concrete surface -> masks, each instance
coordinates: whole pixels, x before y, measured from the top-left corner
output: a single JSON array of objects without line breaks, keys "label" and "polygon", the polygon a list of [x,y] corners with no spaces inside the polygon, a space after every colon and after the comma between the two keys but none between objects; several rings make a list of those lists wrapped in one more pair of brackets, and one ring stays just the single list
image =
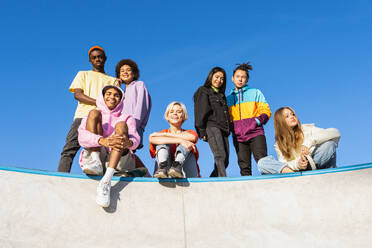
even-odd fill
[{"label": "concrete surface", "polygon": [[289,177],[272,176],[210,179],[168,180],[160,183],[157,179],[123,179],[115,178],[113,182],[111,206],[107,209],[100,208],[95,202],[97,179],[84,176],[36,171],[5,167],[0,167],[0,248],[21,247],[158,247],[166,248],[189,247],[333,247],[372,247],[372,164],[359,167],[354,167],[288,175]]}]

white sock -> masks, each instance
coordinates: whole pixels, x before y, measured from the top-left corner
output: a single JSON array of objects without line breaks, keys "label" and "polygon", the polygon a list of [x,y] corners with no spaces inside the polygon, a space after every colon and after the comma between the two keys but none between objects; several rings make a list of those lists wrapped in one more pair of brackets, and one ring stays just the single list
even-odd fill
[{"label": "white sock", "polygon": [[101,178],[101,182],[111,182],[112,178],[114,174],[115,170],[114,168],[109,168],[111,167],[107,168],[105,173],[102,179]]},{"label": "white sock", "polygon": [[100,161],[100,152],[96,151],[92,151],[91,154],[92,159],[95,161]]},{"label": "white sock", "polygon": [[185,157],[182,152],[178,152],[175,158],[175,161],[179,162],[181,165],[184,163],[185,159]]}]

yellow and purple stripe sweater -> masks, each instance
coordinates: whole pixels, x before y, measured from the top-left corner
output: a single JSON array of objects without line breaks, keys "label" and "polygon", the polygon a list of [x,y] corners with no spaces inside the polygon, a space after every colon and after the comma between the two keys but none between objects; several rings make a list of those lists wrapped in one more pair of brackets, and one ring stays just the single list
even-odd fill
[{"label": "yellow and purple stripe sweater", "polygon": [[268,104],[266,101],[264,96],[260,90],[246,86],[238,90],[234,89],[231,92],[227,97],[227,102],[230,116],[234,126],[233,130],[233,134],[235,135],[238,142],[244,142],[249,140],[259,135],[264,135],[263,125],[267,123],[271,115],[271,112]]}]

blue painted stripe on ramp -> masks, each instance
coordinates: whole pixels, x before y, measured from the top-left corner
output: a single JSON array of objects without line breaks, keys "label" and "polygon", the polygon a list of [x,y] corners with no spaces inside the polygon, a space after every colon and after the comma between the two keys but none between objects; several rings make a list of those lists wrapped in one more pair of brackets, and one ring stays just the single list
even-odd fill
[{"label": "blue painted stripe on ramp", "polygon": [[[170,179],[145,178],[141,177],[132,178],[126,177],[118,177],[114,176],[113,181],[141,182],[193,182],[197,183],[206,182],[226,182],[239,181],[260,180],[273,179],[294,177],[303,176],[323,174],[351,171],[372,168],[372,162],[368,163],[353,165],[349,165],[336,168],[309,171],[284,174],[253,176],[230,177],[208,178],[196,178],[174,179],[168,178]],[[84,174],[75,174],[60,172],[54,172],[24,168],[4,166],[0,166],[0,170],[42,175],[62,177],[70,178],[87,179],[100,180],[103,176],[88,176]]]},{"label": "blue painted stripe on ramp", "polygon": [[[238,181],[259,180],[277,178],[283,178],[300,176],[302,174],[298,172],[297,173],[293,173],[274,175],[252,176],[230,177],[208,178],[195,178],[173,179],[170,178],[166,179],[149,178],[139,177],[133,178],[129,177],[118,177],[114,176],[112,180],[114,181],[145,182],[219,182]],[[0,166],[0,170],[18,172],[32,174],[52,176],[71,178],[100,180],[103,176],[88,176],[84,174],[75,174],[60,172],[53,172],[40,170],[23,168],[16,167]]]},{"label": "blue painted stripe on ramp", "polygon": [[311,175],[326,174],[331,173],[348,171],[359,170],[363,169],[372,168],[372,162],[370,163],[361,164],[355,165],[343,166],[341,167],[333,168],[318,170],[306,171],[302,172],[303,177],[304,176]]}]

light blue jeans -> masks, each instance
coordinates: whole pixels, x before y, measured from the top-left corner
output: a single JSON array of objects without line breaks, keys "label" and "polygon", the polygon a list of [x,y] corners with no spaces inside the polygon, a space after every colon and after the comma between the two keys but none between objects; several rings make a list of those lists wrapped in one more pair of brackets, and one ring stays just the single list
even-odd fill
[{"label": "light blue jeans", "polygon": [[[199,174],[197,168],[196,158],[194,154],[190,152],[188,152],[186,148],[181,145],[178,145],[175,152],[174,157],[180,152],[184,155],[185,159],[184,163],[182,165],[182,169],[186,177],[198,177]],[[158,151],[161,149],[165,149],[168,153],[168,170],[172,163],[171,156],[171,145],[157,145],[156,148],[156,154],[155,161],[156,159],[154,171],[156,171],[158,168],[159,161],[158,156]]]},{"label": "light blue jeans", "polygon": [[[315,163],[317,169],[334,168],[336,167],[336,150],[337,144],[333,141],[328,141],[319,145],[318,144],[312,154],[312,157]],[[274,159],[271,155],[263,158],[258,161],[258,168],[262,174],[277,174],[281,173],[282,169],[287,166],[287,165]]]}]

